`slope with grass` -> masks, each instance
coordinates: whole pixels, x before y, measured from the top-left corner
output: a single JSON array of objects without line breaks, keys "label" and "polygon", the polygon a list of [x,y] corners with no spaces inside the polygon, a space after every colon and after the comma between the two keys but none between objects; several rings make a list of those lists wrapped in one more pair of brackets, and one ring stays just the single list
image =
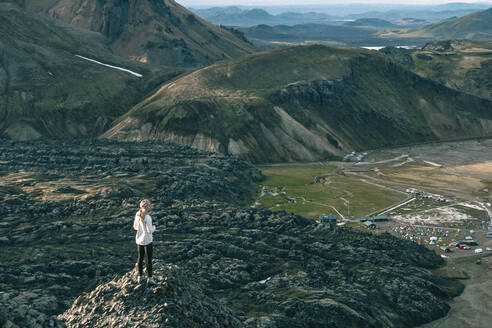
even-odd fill
[{"label": "slope with grass", "polygon": [[[57,25],[48,19],[26,11],[11,3],[0,3],[0,82],[0,136],[15,139],[92,137],[99,135],[111,125],[112,120],[123,114],[155,87],[185,70],[161,67],[158,69],[115,57],[107,47],[103,38],[100,34]],[[143,78],[76,57],[80,55],[142,74]]]},{"label": "slope with grass", "polygon": [[402,37],[409,37],[413,38],[418,37],[427,38],[431,38],[435,40],[440,40],[457,39],[461,38],[477,40],[492,40],[492,7],[490,9],[473,13],[462,17],[453,18],[425,26],[419,29],[407,31],[398,34]]},{"label": "slope with grass", "polygon": [[213,25],[197,16],[172,0],[127,0],[123,1],[95,0],[49,0],[44,2],[44,6],[32,9],[40,9],[55,18],[74,26],[102,33],[106,38],[113,52],[123,57],[141,62],[170,66],[194,67],[207,65],[220,60],[241,56],[254,51],[254,47],[239,33],[229,29]]},{"label": "slope with grass", "polygon": [[484,98],[492,100],[492,41],[476,41],[459,39],[461,40],[455,40],[441,41],[430,43],[421,49],[408,50],[404,49],[387,48],[380,50],[422,77],[428,78],[454,89]]},{"label": "slope with grass", "polygon": [[379,53],[362,49],[341,49],[318,46],[297,46],[260,53],[236,60],[221,63],[202,69],[163,86],[155,93],[119,119],[118,123],[102,136],[122,140],[161,139],[184,143],[198,148],[239,155],[255,162],[312,161],[339,156],[353,149],[363,149],[429,141],[488,135],[492,135],[492,102],[455,91],[411,73]]}]

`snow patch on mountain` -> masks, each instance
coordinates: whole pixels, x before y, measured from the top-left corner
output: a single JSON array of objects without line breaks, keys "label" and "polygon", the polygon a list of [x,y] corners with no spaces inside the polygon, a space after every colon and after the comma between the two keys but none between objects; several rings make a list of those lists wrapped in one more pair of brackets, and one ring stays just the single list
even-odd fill
[{"label": "snow patch on mountain", "polygon": [[129,73],[139,78],[142,78],[143,76],[143,75],[132,71],[124,68],[111,65],[100,62],[96,60],[92,59],[79,55],[74,55],[77,57],[103,66],[115,69],[125,72]]}]

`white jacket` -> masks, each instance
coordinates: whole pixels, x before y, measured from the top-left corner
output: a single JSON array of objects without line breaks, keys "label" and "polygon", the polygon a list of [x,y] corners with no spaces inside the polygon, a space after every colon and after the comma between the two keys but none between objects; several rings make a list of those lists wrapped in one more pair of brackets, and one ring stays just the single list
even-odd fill
[{"label": "white jacket", "polygon": [[145,227],[140,218],[138,214],[140,213],[138,211],[135,216],[134,224],[133,226],[136,231],[137,229],[136,238],[136,244],[143,246],[150,244],[153,240],[152,234],[156,229],[155,225],[152,225],[152,220],[151,216],[147,214],[145,217]]}]

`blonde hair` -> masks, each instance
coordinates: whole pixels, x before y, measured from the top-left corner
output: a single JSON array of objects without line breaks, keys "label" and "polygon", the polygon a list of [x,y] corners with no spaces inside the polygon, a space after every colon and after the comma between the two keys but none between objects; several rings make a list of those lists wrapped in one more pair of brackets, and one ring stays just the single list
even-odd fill
[{"label": "blonde hair", "polygon": [[145,217],[147,213],[147,212],[150,208],[151,204],[149,200],[145,199],[140,201],[140,206],[139,204],[140,209],[138,213],[138,215],[143,225],[145,230],[147,230],[145,222]]}]

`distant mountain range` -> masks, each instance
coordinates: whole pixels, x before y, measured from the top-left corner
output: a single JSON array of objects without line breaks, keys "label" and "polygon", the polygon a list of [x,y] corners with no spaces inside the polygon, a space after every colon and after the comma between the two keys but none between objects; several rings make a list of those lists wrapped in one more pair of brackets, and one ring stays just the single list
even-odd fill
[{"label": "distant mountain range", "polygon": [[376,18],[393,21],[397,21],[403,19],[410,18],[422,20],[429,22],[435,22],[456,17],[460,17],[479,11],[486,9],[491,6],[491,4],[487,5],[483,4],[462,4],[466,6],[430,7],[423,7],[403,10],[401,9],[394,9],[386,11],[370,11],[363,13],[350,15],[349,18],[368,18],[366,17]]},{"label": "distant mountain range", "polygon": [[239,6],[196,8],[189,9],[205,19],[218,24],[246,27],[260,24],[271,25],[322,24],[340,25],[348,20],[367,19],[380,19],[389,21],[394,24],[409,27],[415,27],[454,17],[460,17],[478,11],[486,9],[492,5],[484,3],[451,3],[442,5],[422,5],[418,6],[378,4],[355,4],[325,5],[311,6],[307,5],[295,6],[279,6],[275,7],[269,6]]},{"label": "distant mountain range", "polygon": [[239,28],[247,37],[253,40],[258,39],[268,41],[291,42],[316,41],[328,41],[344,43],[348,43],[352,42],[360,44],[366,42],[367,39],[374,38],[374,30],[363,28],[359,26],[347,26],[316,24],[300,24],[291,26],[287,25],[279,25],[275,26],[263,25],[259,25],[247,28]]},{"label": "distant mountain range", "polygon": [[286,12],[274,15],[263,9],[256,8],[248,9],[244,9],[234,6],[228,7],[215,7],[204,9],[195,9],[191,8],[196,14],[214,23],[219,24],[235,26],[250,26],[262,24],[274,25],[285,24],[289,25],[307,23],[326,23],[333,21],[333,17],[323,13],[309,12]]},{"label": "distant mountain range", "polygon": [[[306,24],[269,26],[264,24],[250,27],[243,27],[237,28],[247,37],[261,49],[266,49],[277,46],[304,43],[318,43],[335,46],[372,46],[376,47],[387,46],[407,46],[420,47],[432,41],[462,38],[478,40],[492,40],[492,9],[473,13],[459,18],[455,18],[417,28],[408,28],[400,26],[388,21],[376,18],[362,18],[339,25],[327,24]],[[413,19],[405,19],[407,26],[412,26]]]},{"label": "distant mountain range", "polygon": [[273,50],[210,66],[162,86],[160,90],[125,114],[102,136],[122,140],[136,140],[157,139],[187,144],[202,149],[238,155],[256,162],[313,161],[340,156],[351,150],[390,146],[427,141],[492,135],[492,102],[450,89],[412,73],[376,52],[359,49],[339,49],[320,46],[300,46]]},{"label": "distant mountain range", "polygon": [[459,39],[463,38],[477,40],[492,40],[492,8],[487,10],[473,13],[462,17],[450,19],[437,23],[428,25],[415,31],[411,31],[407,33],[403,33],[404,36],[413,37],[419,37],[432,38],[436,40],[440,40]]},{"label": "distant mountain range", "polygon": [[432,41],[432,38],[428,38],[417,36],[413,37],[401,36],[397,33],[402,31],[398,28],[393,31],[390,27],[381,27],[385,25],[389,26],[391,23],[383,20],[375,19],[363,19],[342,25],[315,24],[281,25],[272,26],[266,25],[260,25],[249,27],[239,27],[238,30],[240,31],[260,49],[267,49],[280,46],[284,46],[300,44],[309,44],[313,43],[334,46],[371,46],[375,47],[392,46],[422,46]]}]

